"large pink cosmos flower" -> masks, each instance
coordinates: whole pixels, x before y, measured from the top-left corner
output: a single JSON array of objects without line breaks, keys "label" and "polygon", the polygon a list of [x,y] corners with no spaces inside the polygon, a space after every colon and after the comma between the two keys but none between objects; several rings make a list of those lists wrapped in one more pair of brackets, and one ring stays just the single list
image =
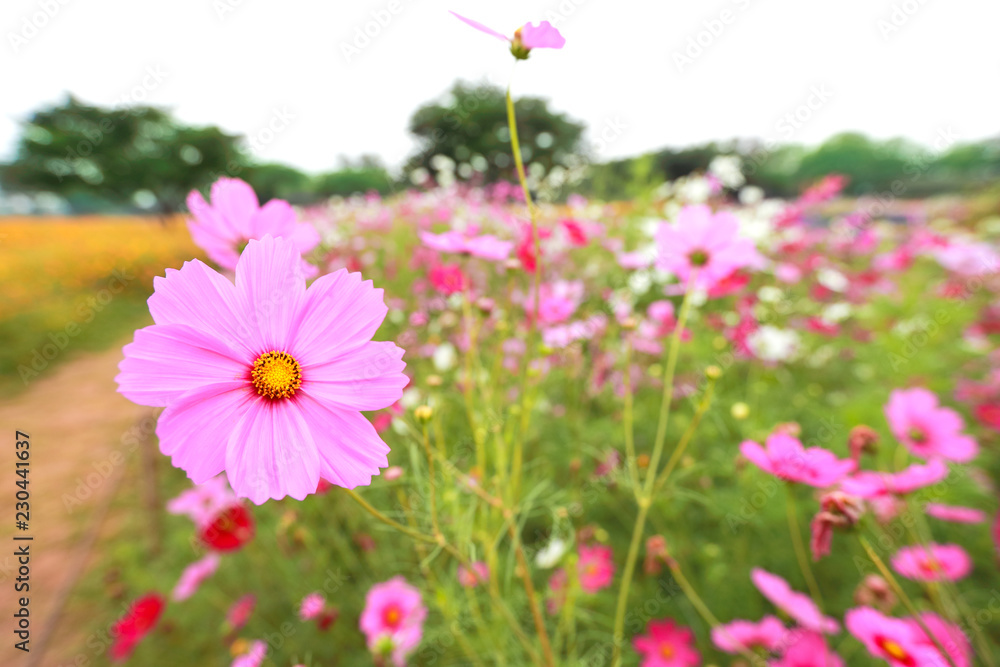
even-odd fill
[{"label": "large pink cosmos flower", "polygon": [[774,616],[767,616],[757,623],[746,620],[738,620],[713,628],[711,635],[712,640],[716,647],[728,653],[737,653],[760,646],[769,651],[773,651],[780,646],[787,631],[781,620]]},{"label": "large pink cosmos flower", "polygon": [[761,268],[764,261],[751,240],[739,237],[739,222],[733,214],[726,212],[713,213],[707,205],[689,205],[680,210],[676,225],[661,224],[656,234],[657,250],[656,266],[677,276],[683,286],[691,282],[693,287],[709,290],[728,278],[733,272],[743,268]]},{"label": "large pink cosmos flower", "polygon": [[701,664],[701,656],[694,646],[693,632],[688,628],[678,627],[671,618],[660,621],[650,620],[647,626],[647,634],[633,638],[633,648],[642,655],[641,667],[694,667]]},{"label": "large pink cosmos flower", "polygon": [[[845,616],[845,624],[851,634],[861,641],[871,654],[888,662],[891,667],[943,667],[950,664],[940,652],[914,618],[900,619],[888,617],[869,607],[859,607],[848,611]],[[933,614],[924,613],[921,618],[947,653],[957,667],[967,667],[971,664],[969,658],[970,648],[967,640],[960,630]]]},{"label": "large pink cosmos flower", "polygon": [[[260,239],[267,235],[284,237],[291,240],[300,253],[306,253],[320,243],[319,233],[311,225],[298,223],[295,212],[287,201],[273,199],[261,207],[254,191],[250,185],[240,179],[220,178],[211,188],[211,204],[207,203],[200,193],[195,190],[188,195],[187,204],[193,218],[188,220],[188,226],[193,239],[217,265],[228,270],[235,270],[242,250],[250,240]],[[303,262],[305,270],[310,277],[315,274],[315,268]]]},{"label": "large pink cosmos flower", "polygon": [[939,406],[937,396],[928,390],[920,387],[906,390],[893,390],[885,409],[886,418],[895,437],[914,454],[923,458],[941,457],[960,462],[968,462],[976,456],[978,449],[977,441],[961,433],[964,427],[962,417],[953,410]]},{"label": "large pink cosmos flower", "polygon": [[968,553],[960,546],[952,544],[942,545],[931,543],[926,545],[903,547],[891,559],[892,566],[899,574],[910,579],[921,581],[955,581],[965,577],[971,572],[973,565]]},{"label": "large pink cosmos flower", "polygon": [[457,231],[451,231],[439,234],[422,231],[418,234],[424,245],[441,252],[462,253],[493,261],[502,261],[507,259],[514,247],[514,243],[509,241],[503,241],[492,235],[469,236]]},{"label": "large pink cosmos flower", "polygon": [[841,481],[840,487],[845,493],[867,499],[875,499],[893,495],[904,495],[939,482],[946,478],[949,471],[947,466],[941,459],[933,459],[926,464],[914,464],[895,474],[866,471],[862,471]]},{"label": "large pink cosmos flower", "polygon": [[836,633],[839,629],[839,625],[836,620],[824,616],[814,602],[806,595],[793,590],[785,579],[760,568],[754,568],[751,573],[751,579],[760,592],[773,604],[780,609],[786,612],[789,616],[806,629],[829,634]]},{"label": "large pink cosmos flower", "polygon": [[134,342],[126,346],[117,379],[120,392],[138,404],[166,407],[156,425],[161,450],[196,483],[203,483],[225,470],[235,493],[256,503],[288,496],[301,500],[316,490],[320,477],[347,489],[366,484],[386,465],[388,448],[360,411],[384,409],[398,400],[407,381],[401,350],[390,342],[370,341],[387,313],[381,290],[346,269],[321,277],[306,290],[297,249],[291,241],[265,236],[261,241],[250,241],[236,268],[235,285],[196,259],[154,281],[155,292],[148,301],[154,325],[136,331]]},{"label": "large pink cosmos flower", "polygon": [[517,59],[527,59],[531,50],[535,48],[544,48],[561,49],[565,44],[565,40],[558,30],[547,21],[541,21],[537,27],[529,23],[516,30],[513,37],[509,38],[487,26],[474,20],[462,16],[451,10],[454,16],[468,25],[484,33],[510,43],[510,51]]},{"label": "large pink cosmos flower", "polygon": [[844,662],[836,653],[830,650],[823,635],[813,631],[791,631],[786,637],[783,643],[786,647],[781,654],[780,659],[768,663],[769,667],[844,667]]},{"label": "large pink cosmos flower", "polygon": [[819,488],[827,487],[837,483],[856,468],[855,461],[849,459],[839,460],[832,452],[818,447],[804,448],[799,440],[779,431],[771,434],[766,441],[766,448],[756,442],[748,440],[740,444],[740,451],[745,457],[763,470],[783,479],[806,484]]},{"label": "large pink cosmos flower", "polygon": [[615,570],[612,549],[604,545],[597,545],[593,546],[579,546],[578,573],[581,589],[588,593],[595,593],[611,585]]},{"label": "large pink cosmos flower", "polygon": [[427,611],[422,602],[420,592],[412,586],[400,575],[387,581],[373,586],[367,593],[366,604],[359,621],[360,628],[366,636],[369,649],[378,655],[391,655],[394,662],[398,667],[404,667],[406,655],[418,646],[421,640],[423,625]]}]

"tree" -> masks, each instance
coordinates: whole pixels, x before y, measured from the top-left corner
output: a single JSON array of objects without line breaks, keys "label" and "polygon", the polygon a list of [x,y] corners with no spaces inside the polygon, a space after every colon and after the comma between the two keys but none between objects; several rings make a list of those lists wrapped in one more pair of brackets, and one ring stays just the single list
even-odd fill
[{"label": "tree", "polygon": [[281,199],[295,203],[305,203],[313,201],[315,197],[312,190],[312,178],[307,174],[293,167],[275,163],[267,163],[258,165],[250,165],[240,176],[251,185],[257,194],[261,204],[273,199]]},{"label": "tree", "polygon": [[[421,106],[410,118],[409,130],[421,143],[419,151],[410,158],[404,170],[407,174],[419,167],[431,170],[433,156],[443,155],[459,165],[458,173],[462,178],[477,172],[484,182],[516,179],[508,127],[505,94],[502,89],[488,84],[474,85],[459,81],[442,99]],[[519,140],[525,165],[538,162],[547,172],[557,165],[568,166],[573,155],[580,153],[584,125],[571,119],[565,114],[551,111],[545,99],[528,97],[516,101]]]},{"label": "tree", "polygon": [[115,109],[87,105],[69,96],[65,103],[36,111],[26,123],[13,162],[0,172],[3,185],[12,190],[53,193],[69,199],[82,195],[96,196],[112,204],[152,209],[164,215],[179,211],[190,190],[205,186],[220,176],[239,174],[246,165],[246,157],[238,145],[238,137],[225,133],[217,127],[193,127],[180,124],[166,111],[155,107],[143,106]]}]

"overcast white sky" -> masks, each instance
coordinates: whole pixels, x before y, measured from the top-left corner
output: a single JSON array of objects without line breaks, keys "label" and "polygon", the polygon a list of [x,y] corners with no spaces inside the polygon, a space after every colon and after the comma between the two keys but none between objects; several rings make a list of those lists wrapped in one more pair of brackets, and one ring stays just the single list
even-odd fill
[{"label": "overcast white sky", "polygon": [[[515,69],[514,92],[550,97],[553,107],[588,123],[592,143],[606,134],[597,154],[605,158],[735,136],[817,143],[838,131],[859,129],[880,138],[902,135],[931,146],[941,131],[972,140],[1000,134],[1000,56],[996,37],[1000,8],[998,0],[841,0],[821,3],[798,0],[508,0],[497,2],[459,0],[0,0],[0,160],[11,156],[22,118],[39,105],[58,101],[68,90],[91,103],[108,104],[132,100],[170,107],[181,120],[257,137],[257,156],[315,171],[333,168],[339,155],[379,154],[391,165],[398,165],[414,147],[405,125],[416,106],[443,93],[455,79],[509,81],[512,59],[502,43],[467,27],[446,13],[451,8],[508,34],[524,22],[550,19],[567,38],[564,51],[538,51]],[[378,15],[386,25],[348,58],[344,49]],[[269,142],[265,127],[280,127],[279,117],[291,119]],[[794,123],[781,118],[808,103]],[[701,53],[688,49],[700,37]]]}]

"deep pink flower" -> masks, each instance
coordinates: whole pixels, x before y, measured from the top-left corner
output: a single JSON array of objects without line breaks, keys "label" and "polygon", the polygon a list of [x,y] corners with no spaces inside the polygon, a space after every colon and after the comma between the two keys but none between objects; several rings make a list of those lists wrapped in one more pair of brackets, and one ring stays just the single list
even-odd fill
[{"label": "deep pink flower", "polygon": [[953,410],[939,406],[937,396],[924,388],[914,388],[906,390],[893,390],[885,409],[886,418],[895,437],[914,454],[923,458],[941,457],[960,462],[968,462],[976,456],[978,449],[977,441],[961,433],[964,427],[962,417]]},{"label": "deep pink flower", "polygon": [[[566,321],[571,317],[581,303],[584,293],[584,284],[580,281],[557,281],[540,285],[539,294],[538,319],[542,325],[551,325]],[[534,296],[532,292],[525,298],[524,307],[530,318],[535,313]]]},{"label": "deep pink flower", "polygon": [[785,579],[759,568],[754,568],[751,573],[751,579],[760,592],[774,605],[785,612],[804,628],[815,631],[829,634],[836,633],[840,627],[833,618],[824,617],[819,609],[809,596],[793,590]]},{"label": "deep pink flower", "polygon": [[656,235],[657,248],[657,267],[677,276],[682,285],[688,285],[689,279],[693,287],[710,290],[737,270],[743,268],[761,268],[764,260],[757,251],[752,241],[739,236],[739,223],[733,214],[726,212],[713,213],[707,205],[692,205],[681,208],[676,225],[661,224]]},{"label": "deep pink flower", "polygon": [[238,631],[247,623],[256,605],[256,597],[252,594],[246,594],[234,602],[227,611],[226,618],[226,622],[232,632]]},{"label": "deep pink flower", "polygon": [[973,568],[972,560],[962,547],[952,544],[942,545],[932,543],[925,545],[902,547],[891,559],[892,566],[899,574],[910,579],[921,581],[955,581],[968,575]]},{"label": "deep pink flower", "polygon": [[454,16],[477,30],[511,44],[511,51],[518,59],[525,59],[532,48],[546,48],[561,49],[565,44],[565,40],[556,28],[547,21],[541,21],[537,27],[530,23],[523,26],[515,31],[513,38],[509,38],[502,34],[476,21],[464,17],[452,11],[451,12]]},{"label": "deep pink flower", "polygon": [[218,553],[213,552],[186,567],[174,589],[171,596],[174,601],[182,601],[192,596],[204,581],[214,574],[218,567],[220,560]]},{"label": "deep pink flower", "polygon": [[960,506],[955,506],[936,503],[928,503],[925,508],[926,514],[930,516],[941,520],[958,523],[982,523],[986,521],[987,517],[986,513],[978,509]]},{"label": "deep pink flower", "polygon": [[397,667],[404,667],[406,656],[418,646],[422,637],[423,624],[427,613],[418,590],[406,582],[403,577],[397,576],[390,580],[373,586],[367,593],[365,606],[359,621],[360,628],[366,636],[369,649],[377,655],[391,656]]},{"label": "deep pink flower", "polygon": [[119,392],[139,404],[166,407],[156,425],[161,450],[196,483],[202,483],[225,470],[235,493],[258,504],[288,495],[300,500],[316,490],[321,476],[334,484],[350,488],[365,484],[386,465],[388,448],[360,411],[382,409],[398,401],[408,380],[403,373],[402,350],[392,343],[370,341],[387,313],[381,290],[344,270],[318,278],[307,290],[300,270],[298,252],[290,241],[268,237],[248,244],[236,269],[235,285],[196,259],[156,280],[149,305],[155,324],[135,332],[135,341],[125,347],[118,377]]},{"label": "deep pink flower", "polygon": [[753,441],[744,441],[740,446],[741,453],[761,469],[783,479],[806,484],[819,488],[827,487],[837,483],[856,468],[855,462],[849,459],[839,460],[832,452],[818,447],[804,448],[798,439],[782,432],[774,432],[766,439],[766,448]]},{"label": "deep pink flower", "polygon": [[782,642],[784,648],[779,659],[768,663],[769,667],[844,667],[844,662],[836,653],[829,649],[825,638],[819,632],[796,630],[788,633]]},{"label": "deep pink flower", "polygon": [[744,650],[750,650],[759,646],[771,651],[779,647],[787,631],[781,620],[774,616],[767,616],[757,623],[746,620],[738,620],[714,628],[711,633],[712,640],[716,647],[728,653],[737,653]]},{"label": "deep pink flower", "polygon": [[642,656],[641,667],[694,667],[701,664],[701,655],[694,647],[694,636],[689,628],[677,626],[671,618],[660,621],[650,620],[647,626],[647,634],[633,638],[633,648]]},{"label": "deep pink flower", "polygon": [[840,488],[846,493],[870,500],[890,495],[904,495],[939,482],[947,477],[949,471],[947,465],[939,459],[933,459],[926,464],[912,464],[902,471],[892,474],[867,471],[862,471],[841,481]]},{"label": "deep pink flower", "polygon": [[581,588],[584,592],[593,594],[611,585],[614,576],[615,568],[612,549],[608,546],[602,545],[587,546],[581,544],[578,554],[579,558],[577,563],[578,575]]},{"label": "deep pink flower", "polygon": [[129,658],[140,641],[153,630],[162,614],[166,604],[165,599],[157,593],[152,593],[143,596],[134,602],[123,617],[114,623],[111,629],[111,635],[113,642],[109,650],[112,661],[123,661]]},{"label": "deep pink flower", "polygon": [[469,288],[469,281],[458,265],[438,265],[431,268],[428,276],[431,283],[438,292],[445,295],[450,295],[467,291]]},{"label": "deep pink flower", "polygon": [[[235,270],[244,247],[250,240],[261,239],[265,236],[283,237],[291,241],[300,254],[307,253],[320,243],[320,235],[311,225],[298,223],[295,212],[287,201],[274,199],[260,207],[257,197],[250,185],[239,179],[221,178],[212,185],[211,192],[212,204],[208,204],[196,189],[188,195],[187,204],[193,218],[187,221],[193,239],[217,265],[225,269]],[[304,265],[308,275],[315,274],[315,268]]]},{"label": "deep pink flower", "polygon": [[[862,642],[871,654],[888,662],[891,667],[943,667],[949,664],[914,618],[901,619],[887,617],[871,607],[859,607],[848,611],[845,616],[845,624],[850,633]],[[969,644],[961,631],[932,614],[926,613],[920,616],[957,667],[969,667]]]},{"label": "deep pink flower", "polygon": [[509,256],[514,246],[513,242],[503,241],[492,235],[469,236],[457,231],[451,231],[440,234],[421,231],[418,235],[424,244],[440,252],[463,253],[493,261],[503,261]]},{"label": "deep pink flower", "polygon": [[475,588],[480,584],[489,581],[489,569],[487,563],[478,561],[471,564],[471,568],[467,568],[463,565],[459,565],[457,576],[459,582],[463,587],[470,588]]},{"label": "deep pink flower", "polygon": [[200,527],[198,538],[205,546],[220,552],[231,552],[239,549],[251,540],[255,534],[255,522],[252,514],[243,503],[235,503],[217,513],[209,522]]}]

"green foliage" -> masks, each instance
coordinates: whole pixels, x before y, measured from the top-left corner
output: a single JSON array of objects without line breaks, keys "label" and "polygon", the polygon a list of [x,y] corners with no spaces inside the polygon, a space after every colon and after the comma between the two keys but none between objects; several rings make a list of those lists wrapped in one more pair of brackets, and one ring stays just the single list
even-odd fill
[{"label": "green foliage", "polygon": [[17,148],[15,160],[0,172],[0,183],[12,190],[51,192],[67,198],[84,194],[97,197],[111,204],[152,208],[163,214],[179,211],[188,192],[212,182],[218,175],[231,172],[245,164],[245,157],[237,144],[237,137],[225,133],[217,127],[193,127],[180,124],[164,110],[146,105],[115,109],[87,105],[70,96],[63,104],[37,110],[28,120]]},{"label": "green foliage", "polygon": [[276,163],[266,163],[247,167],[239,176],[251,185],[255,191],[261,204],[275,198],[298,203],[312,199],[312,180],[308,174],[289,166]]},{"label": "green foliage", "polygon": [[[505,94],[501,88],[487,84],[473,85],[459,81],[443,98],[420,107],[411,117],[409,130],[421,143],[420,150],[407,162],[404,172],[408,173],[419,167],[431,170],[431,159],[437,155],[447,156],[457,164],[468,163],[481,174],[483,181],[489,183],[501,180],[517,180],[511,153]],[[557,165],[570,166],[573,156],[580,153],[584,125],[569,118],[566,114],[550,110],[546,99],[526,97],[516,100],[519,138],[525,165],[540,163],[547,172]]]}]

